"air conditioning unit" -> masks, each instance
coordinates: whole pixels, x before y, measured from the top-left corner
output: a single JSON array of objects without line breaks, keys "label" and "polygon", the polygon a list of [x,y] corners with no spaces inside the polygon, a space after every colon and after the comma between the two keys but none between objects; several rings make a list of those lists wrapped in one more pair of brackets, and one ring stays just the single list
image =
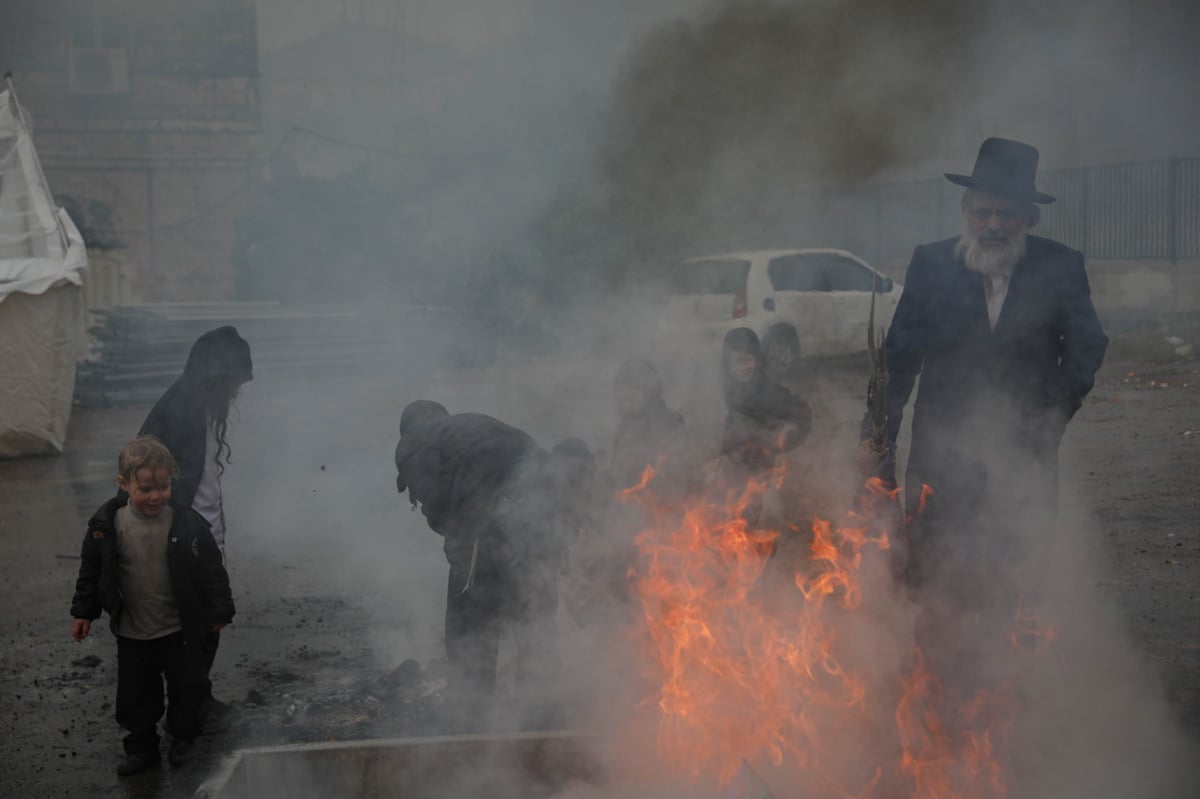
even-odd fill
[{"label": "air conditioning unit", "polygon": [[71,48],[68,52],[68,75],[70,92],[77,94],[104,95],[125,94],[129,92],[128,68],[129,58],[127,49],[105,48]]}]

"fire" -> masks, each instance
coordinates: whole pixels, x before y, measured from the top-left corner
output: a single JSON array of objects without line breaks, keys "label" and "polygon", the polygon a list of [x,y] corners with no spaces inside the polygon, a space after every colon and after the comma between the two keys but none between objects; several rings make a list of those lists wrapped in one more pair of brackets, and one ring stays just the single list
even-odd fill
[{"label": "fire", "polygon": [[909,514],[906,521],[910,524],[914,521],[925,514],[929,500],[935,493],[931,486],[924,484],[922,486],[918,501],[918,506],[915,513]]},{"label": "fire", "polygon": [[912,781],[912,799],[997,799],[1006,796],[1008,788],[997,747],[997,729],[1001,740],[1006,737],[1011,716],[1012,703],[1001,689],[979,691],[973,700],[955,710],[940,682],[927,668],[918,649],[915,653],[916,665],[907,679],[906,690],[896,711],[897,728],[903,747],[901,772]]},{"label": "fire", "polygon": [[[862,603],[861,567],[867,551],[891,548],[887,530],[902,521],[895,501],[900,491],[871,480],[857,507],[840,525],[817,517],[804,527],[781,525],[778,530],[756,524],[765,497],[787,477],[780,468],[718,497],[672,511],[655,506],[650,497],[654,471],[648,468],[640,485],[625,492],[622,498],[643,503],[651,522],[636,540],[640,560],[629,575],[640,602],[659,714],[658,749],[663,760],[695,777],[711,777],[721,786],[729,785],[745,763],[768,763],[802,771],[829,796],[847,799],[910,796],[914,799],[998,799],[1008,793],[1003,754],[1015,707],[1004,687],[981,691],[966,702],[948,695],[917,649],[910,673],[895,676],[888,691],[866,679],[839,639],[839,626]],[[880,718],[891,718],[895,762],[875,762],[849,779],[830,764],[846,761],[845,747]],[[1014,643],[1031,637],[1046,643],[1053,635],[1028,608],[1020,607],[1011,634]],[[786,563],[777,553],[800,536],[806,556],[799,565]]]},{"label": "fire", "polygon": [[730,781],[744,758],[764,757],[779,766],[785,759],[802,766],[820,759],[826,742],[816,716],[831,708],[850,713],[861,710],[866,690],[862,681],[843,667],[837,653],[837,630],[826,610],[829,603],[852,609],[860,600],[857,572],[865,548],[889,546],[885,535],[871,535],[869,524],[844,528],[816,519],[812,525],[811,557],[807,567],[793,578],[799,601],[780,605],[762,596],[764,576],[782,537],[800,535],[800,529],[761,529],[750,523],[769,488],[783,477],[778,471],[727,493],[723,502],[694,504],[672,519],[660,518],[636,540],[641,559],[634,579],[662,682],[657,704],[662,713],[659,742],[663,755],[695,774],[712,769],[722,785]]},{"label": "fire", "polygon": [[1019,597],[1017,609],[1013,627],[1008,636],[1009,643],[1016,649],[1035,651],[1052,642],[1057,636],[1056,630],[1040,618],[1035,610],[1026,605],[1024,597]]}]

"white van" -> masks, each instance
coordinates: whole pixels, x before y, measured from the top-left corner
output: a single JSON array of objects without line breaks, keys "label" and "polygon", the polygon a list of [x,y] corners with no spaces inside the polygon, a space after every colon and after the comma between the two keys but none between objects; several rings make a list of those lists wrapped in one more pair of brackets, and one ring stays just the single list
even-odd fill
[{"label": "white van", "polygon": [[869,266],[865,261],[847,251],[832,249],[782,249],[749,251],[690,258],[677,265],[671,276],[670,317],[674,320],[688,319],[700,323],[715,336],[742,325],[756,330],[762,341],[768,368],[777,373],[785,373],[802,357],[833,357],[865,352],[873,284],[876,292],[875,330],[884,330],[890,323],[903,287]]}]

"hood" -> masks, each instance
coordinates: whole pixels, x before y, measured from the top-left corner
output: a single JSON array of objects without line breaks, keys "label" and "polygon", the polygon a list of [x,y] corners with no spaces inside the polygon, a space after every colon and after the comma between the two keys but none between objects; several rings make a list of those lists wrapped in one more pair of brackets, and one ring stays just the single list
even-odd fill
[{"label": "hood", "polygon": [[[759,394],[769,380],[766,375],[763,354],[760,341],[756,333],[749,328],[740,327],[728,331],[723,342],[721,362],[721,383],[727,406],[731,408],[743,405],[751,398]],[[745,382],[737,380],[729,369],[728,360],[731,353],[747,353],[754,356],[756,361],[755,371],[751,378]]]},{"label": "hood", "polygon": [[209,381],[215,379],[226,379],[239,382],[247,382],[253,379],[253,371],[249,343],[241,337],[233,326],[222,326],[203,334],[193,343],[182,376],[189,381]]},{"label": "hood", "polygon": [[402,438],[410,433],[418,426],[439,418],[447,417],[449,414],[444,405],[434,401],[421,399],[411,402],[404,408],[401,415],[399,431]]},{"label": "hood", "polygon": [[436,438],[438,426],[433,423],[450,418],[447,409],[438,402],[427,400],[417,400],[410,403],[403,409],[400,422],[401,437],[396,447],[394,457],[397,470],[397,489],[401,494],[408,490],[415,476],[422,474],[433,474],[439,467],[439,462],[431,442]]},{"label": "hood", "polygon": [[656,367],[648,360],[638,357],[626,359],[618,368],[614,376],[614,388],[628,388],[641,392],[648,398],[661,397],[663,393],[663,386]]},{"label": "hood", "polygon": [[727,331],[723,341],[723,356],[733,352],[746,352],[756,356],[761,366],[762,358],[762,350],[760,341],[756,333],[748,327],[740,327]]}]

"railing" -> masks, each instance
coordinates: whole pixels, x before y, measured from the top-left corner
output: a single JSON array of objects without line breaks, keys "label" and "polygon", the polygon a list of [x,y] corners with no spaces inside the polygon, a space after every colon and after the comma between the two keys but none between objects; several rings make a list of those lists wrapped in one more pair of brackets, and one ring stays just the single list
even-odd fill
[{"label": "railing", "polygon": [[[1081,250],[1090,259],[1165,260],[1200,259],[1200,157],[1040,171],[1038,189],[1057,198],[1057,202],[1042,206],[1042,219],[1034,232]],[[827,217],[838,221],[827,226],[839,245],[875,260],[907,258],[916,244],[956,235],[962,227],[960,204],[962,188],[938,179],[908,182],[894,182],[826,189],[822,197]]]}]

